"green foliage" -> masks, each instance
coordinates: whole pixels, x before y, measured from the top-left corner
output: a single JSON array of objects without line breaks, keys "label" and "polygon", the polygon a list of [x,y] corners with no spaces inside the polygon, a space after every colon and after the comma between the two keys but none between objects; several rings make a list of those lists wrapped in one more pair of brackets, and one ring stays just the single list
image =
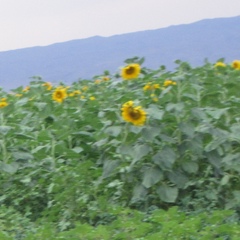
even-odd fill
[{"label": "green foliage", "polygon": [[47,239],[82,240],[86,239],[90,240],[101,239],[107,240],[144,239],[148,240],[161,239],[194,239],[198,240],[217,239],[238,239],[240,232],[239,225],[234,218],[233,212],[228,210],[214,211],[212,213],[204,212],[192,215],[187,214],[178,210],[175,206],[169,209],[169,211],[159,210],[155,210],[151,213],[145,214],[135,210],[116,208],[111,210],[116,214],[116,219],[109,224],[105,225],[99,225],[95,227],[87,224],[82,224],[76,223],[75,227],[67,231],[60,232],[54,231],[53,227],[48,225],[44,225],[38,229],[35,233],[31,233],[27,235],[26,239]]},{"label": "green foliage", "polygon": [[[171,239],[229,239],[225,236],[235,236],[237,219],[227,231],[225,219],[228,213],[226,209],[234,211],[239,217],[240,209],[240,166],[239,162],[240,150],[240,140],[239,136],[240,124],[239,112],[240,102],[238,91],[240,80],[239,70],[235,70],[229,65],[220,68],[208,63],[201,67],[193,68],[187,63],[178,60],[176,70],[170,73],[163,66],[156,70],[142,68],[140,76],[132,80],[120,80],[118,74],[112,75],[107,71],[91,81],[84,80],[74,83],[68,87],[63,84],[47,89],[48,85],[41,79],[33,79],[28,88],[19,87],[10,93],[0,91],[2,103],[6,101],[8,105],[0,108],[0,149],[1,211],[8,216],[8,211],[13,212],[8,220],[17,226],[13,231],[7,220],[2,223],[1,233],[7,239],[22,239],[26,236],[30,240],[35,233],[36,239],[51,239],[54,234],[61,239],[81,239],[76,235],[82,232],[82,239],[120,239],[156,239],[160,237]],[[146,112],[146,121],[141,127],[124,121],[121,114],[122,104],[132,101]],[[203,214],[195,215],[182,213],[175,219],[171,218],[168,224],[156,227],[155,215],[159,216],[169,209],[168,214],[177,209],[172,206],[177,206],[185,212],[199,212],[217,210],[213,213],[222,221],[213,223]],[[53,95],[59,88],[67,92],[67,98],[60,102],[54,101]],[[144,59],[135,57],[126,60],[126,64],[133,63],[142,64]],[[20,226],[19,218],[23,218],[29,228]],[[147,215],[153,208],[159,210]],[[114,213],[113,206],[121,209]],[[181,227],[173,230],[177,224]]]}]

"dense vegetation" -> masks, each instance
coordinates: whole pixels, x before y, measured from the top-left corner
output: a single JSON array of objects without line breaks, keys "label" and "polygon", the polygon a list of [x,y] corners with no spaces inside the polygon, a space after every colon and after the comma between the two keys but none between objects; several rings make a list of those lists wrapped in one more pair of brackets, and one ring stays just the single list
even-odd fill
[{"label": "dense vegetation", "polygon": [[122,240],[127,239],[239,239],[240,233],[239,221],[240,217],[240,117],[239,113],[240,103],[239,91],[240,83],[240,62],[236,61],[232,64],[225,64],[222,59],[215,64],[206,62],[204,66],[193,68],[186,62],[176,61],[177,66],[175,71],[169,72],[162,66],[156,70],[140,67],[144,59],[135,58],[127,60],[120,73],[113,75],[108,72],[96,77],[91,81],[81,80],[69,86],[62,84],[54,86],[35,76],[29,86],[17,88],[8,93],[1,90],[0,111],[0,169],[1,173],[0,200],[0,239],[14,240],[49,239],[87,239],[91,240],[110,239]]}]

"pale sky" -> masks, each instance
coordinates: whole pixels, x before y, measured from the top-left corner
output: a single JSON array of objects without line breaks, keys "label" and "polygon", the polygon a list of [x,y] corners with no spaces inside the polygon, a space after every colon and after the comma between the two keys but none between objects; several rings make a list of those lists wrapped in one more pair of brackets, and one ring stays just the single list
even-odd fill
[{"label": "pale sky", "polygon": [[240,16],[240,0],[0,0],[0,51],[10,50],[35,46],[44,46],[59,42],[69,41],[69,40],[86,38],[97,35],[102,36],[109,36],[126,33],[153,29],[157,29],[170,26],[195,22],[203,19]]}]

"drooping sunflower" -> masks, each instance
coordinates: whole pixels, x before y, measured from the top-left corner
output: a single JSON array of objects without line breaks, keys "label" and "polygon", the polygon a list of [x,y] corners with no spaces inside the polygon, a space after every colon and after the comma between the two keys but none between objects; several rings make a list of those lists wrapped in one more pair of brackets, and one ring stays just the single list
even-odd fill
[{"label": "drooping sunflower", "polygon": [[240,70],[240,60],[234,60],[232,63],[232,67],[235,69]]},{"label": "drooping sunflower", "polygon": [[133,63],[131,64],[130,64],[122,68],[121,73],[121,75],[124,80],[128,80],[137,78],[139,75],[141,71],[141,68],[139,64]]},{"label": "drooping sunflower", "polygon": [[60,103],[62,103],[65,98],[67,97],[66,88],[55,88],[57,89],[53,92],[52,99]]},{"label": "drooping sunflower", "polygon": [[122,113],[122,117],[126,122],[130,122],[135,125],[138,126],[143,126],[146,120],[146,113],[142,108],[141,106],[136,106],[135,108],[133,101],[129,101],[124,104],[123,105],[121,109]]}]

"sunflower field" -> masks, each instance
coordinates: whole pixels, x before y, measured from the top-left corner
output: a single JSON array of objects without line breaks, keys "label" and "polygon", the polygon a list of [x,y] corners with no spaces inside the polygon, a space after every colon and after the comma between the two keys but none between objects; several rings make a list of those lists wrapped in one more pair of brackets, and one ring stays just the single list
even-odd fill
[{"label": "sunflower field", "polygon": [[177,60],[175,69],[169,72],[164,65],[155,70],[143,66],[144,58],[134,58],[125,60],[125,65],[115,74],[106,71],[90,80],[81,79],[68,86],[63,83],[55,84],[45,81],[40,77],[33,77],[29,85],[19,87],[8,92],[0,89],[0,204],[0,240],[45,240],[49,239],[78,240],[110,240],[203,239],[239,239],[240,233],[240,78],[240,60],[235,60],[231,63],[226,63],[221,58],[215,63],[206,62],[203,66],[193,67],[188,63]]}]

